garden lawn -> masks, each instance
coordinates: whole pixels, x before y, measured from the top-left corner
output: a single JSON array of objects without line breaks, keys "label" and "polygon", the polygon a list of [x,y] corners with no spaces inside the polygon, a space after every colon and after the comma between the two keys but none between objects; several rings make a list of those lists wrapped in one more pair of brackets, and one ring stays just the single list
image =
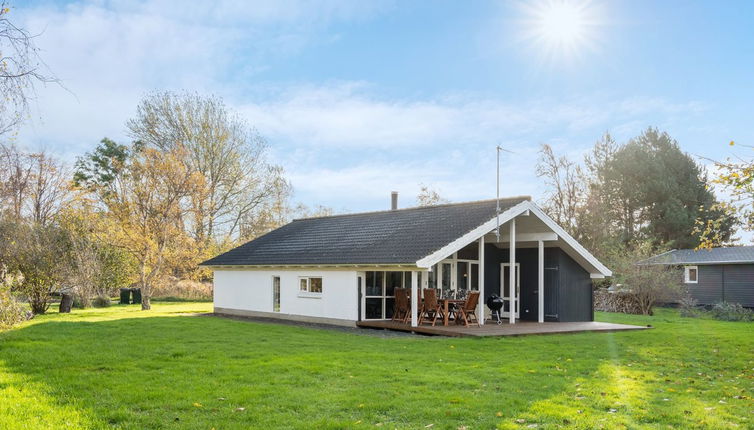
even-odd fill
[{"label": "garden lawn", "polygon": [[653,330],[475,339],[459,339],[404,336],[380,337],[284,325],[257,323],[190,314],[211,311],[211,303],[157,303],[150,312],[139,311],[137,306],[119,306],[43,316],[0,334],[0,429],[99,428],[164,429],[297,428],[427,428],[437,429],[544,428],[682,428],[739,429],[754,428],[754,324],[682,318],[673,310],[660,310],[655,317],[597,314],[598,321],[654,325]]}]

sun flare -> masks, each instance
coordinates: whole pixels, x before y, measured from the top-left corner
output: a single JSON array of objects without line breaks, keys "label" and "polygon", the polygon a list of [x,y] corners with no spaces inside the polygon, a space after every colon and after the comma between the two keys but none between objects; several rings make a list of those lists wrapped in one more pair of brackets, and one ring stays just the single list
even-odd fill
[{"label": "sun flare", "polygon": [[594,5],[590,2],[583,0],[545,0],[540,2],[523,6],[525,17],[524,30],[526,39],[533,41],[543,53],[550,57],[575,57],[581,55],[584,51],[594,47],[596,36],[594,31],[598,22]]},{"label": "sun flare", "polygon": [[558,44],[571,44],[576,43],[584,36],[584,20],[582,12],[578,7],[565,3],[554,3],[543,9],[539,21],[539,29],[537,30],[547,42]]}]

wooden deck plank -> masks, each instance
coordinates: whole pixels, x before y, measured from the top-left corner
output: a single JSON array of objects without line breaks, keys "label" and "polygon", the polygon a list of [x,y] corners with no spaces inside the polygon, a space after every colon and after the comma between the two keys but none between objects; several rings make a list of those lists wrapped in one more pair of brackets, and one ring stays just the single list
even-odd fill
[{"label": "wooden deck plank", "polygon": [[412,327],[408,324],[392,321],[359,321],[356,326],[363,328],[393,330],[428,335],[434,335],[454,337],[479,337],[512,336],[571,333],[586,332],[609,332],[645,329],[649,327],[599,322],[546,322],[542,323],[532,322],[519,322],[515,324],[506,323],[499,325],[489,322],[481,327],[473,326],[467,327],[455,325],[443,326],[436,326],[424,325],[417,327]]}]

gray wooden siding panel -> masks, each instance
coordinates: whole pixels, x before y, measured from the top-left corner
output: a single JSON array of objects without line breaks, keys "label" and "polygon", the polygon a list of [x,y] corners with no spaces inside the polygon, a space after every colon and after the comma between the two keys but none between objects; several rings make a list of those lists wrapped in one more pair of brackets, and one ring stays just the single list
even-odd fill
[{"label": "gray wooden siding panel", "polygon": [[747,264],[743,265],[727,265],[721,266],[724,271],[724,288],[723,292],[725,301],[739,303],[744,306],[750,307],[754,307],[754,265]]},{"label": "gray wooden siding panel", "polygon": [[[684,284],[688,289],[691,296],[697,300],[700,305],[710,305],[722,301],[722,285],[723,273],[722,266],[710,265],[702,265],[698,267],[698,284]],[[681,276],[684,276],[682,271]]]},{"label": "gray wooden siding panel", "polygon": [[560,274],[559,311],[560,316],[559,321],[567,322],[574,321],[593,321],[592,296],[592,283],[589,274],[569,256],[560,250],[560,263],[559,270]]}]

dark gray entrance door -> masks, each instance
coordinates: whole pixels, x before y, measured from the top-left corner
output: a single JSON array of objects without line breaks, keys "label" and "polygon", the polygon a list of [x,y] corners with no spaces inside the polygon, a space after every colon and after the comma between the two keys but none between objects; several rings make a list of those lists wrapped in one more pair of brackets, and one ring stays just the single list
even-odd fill
[{"label": "dark gray entrance door", "polygon": [[545,294],[544,301],[544,311],[545,321],[556,321],[559,319],[558,310],[559,277],[558,276],[558,267],[545,267],[544,274],[544,290]]}]

